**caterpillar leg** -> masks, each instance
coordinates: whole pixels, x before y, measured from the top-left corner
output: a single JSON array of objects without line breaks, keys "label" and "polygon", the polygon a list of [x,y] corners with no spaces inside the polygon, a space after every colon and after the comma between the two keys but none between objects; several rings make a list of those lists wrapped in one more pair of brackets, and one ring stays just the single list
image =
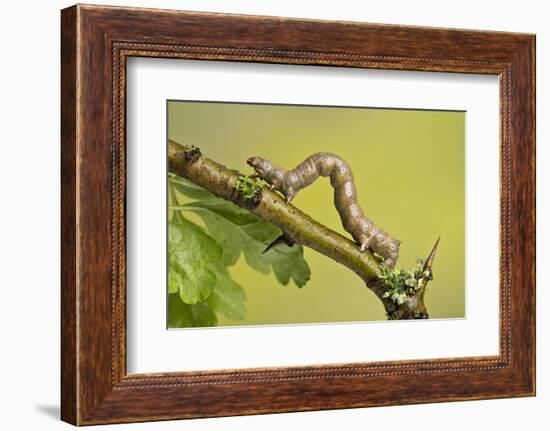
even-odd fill
[{"label": "caterpillar leg", "polygon": [[358,240],[360,252],[364,252],[368,249],[370,248],[372,241],[374,237],[363,234]]},{"label": "caterpillar leg", "polygon": [[359,248],[360,252],[365,252],[369,247],[369,245],[370,241],[368,240],[365,241],[359,244]]},{"label": "caterpillar leg", "polygon": [[389,254],[385,255],[386,259],[385,258],[384,264],[389,267],[394,267],[397,261],[399,255],[399,251],[398,246],[394,245],[390,248],[390,250]]},{"label": "caterpillar leg", "polygon": [[292,190],[287,190],[286,193],[283,193],[285,198],[286,203],[290,203],[292,200],[296,195],[296,191]]}]

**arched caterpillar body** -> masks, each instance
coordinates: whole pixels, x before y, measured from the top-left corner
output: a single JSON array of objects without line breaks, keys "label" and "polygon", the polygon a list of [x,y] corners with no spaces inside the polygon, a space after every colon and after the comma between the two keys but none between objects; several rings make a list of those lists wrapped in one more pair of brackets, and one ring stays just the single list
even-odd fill
[{"label": "arched caterpillar body", "polygon": [[357,201],[357,193],[352,171],[348,164],[336,154],[324,152],[312,154],[295,168],[288,171],[261,157],[252,157],[247,160],[248,164],[253,167],[257,175],[285,196],[286,201],[290,202],[300,190],[311,184],[320,176],[330,177],[330,182],[334,189],[334,204],[340,216],[344,229],[349,232],[358,244],[361,251],[365,251],[367,248],[383,256],[387,266],[394,266],[398,258],[400,242],[378,227],[368,218],[364,214],[361,207]]}]

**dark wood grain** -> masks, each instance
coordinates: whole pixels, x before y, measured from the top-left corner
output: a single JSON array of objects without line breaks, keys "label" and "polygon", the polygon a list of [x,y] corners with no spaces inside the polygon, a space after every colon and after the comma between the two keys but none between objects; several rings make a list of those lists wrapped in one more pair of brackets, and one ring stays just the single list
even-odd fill
[{"label": "dark wood grain", "polygon": [[61,255],[62,259],[61,274],[61,312],[62,316],[61,325],[61,417],[72,424],[78,422],[77,407],[78,403],[77,388],[77,301],[76,297],[77,285],[76,276],[77,272],[76,263],[77,254],[76,245],[76,215],[77,211],[76,194],[76,109],[77,102],[76,91],[76,64],[77,60],[76,41],[76,8],[67,9],[62,15],[61,26],[61,138],[62,142],[61,151]]},{"label": "dark wood grain", "polygon": [[[535,39],[533,35],[354,23],[91,6],[73,6],[62,13],[62,419],[74,425],[388,405],[533,395],[535,391],[535,194],[534,89]],[[125,327],[126,288],[125,263],[125,140],[126,58],[136,56],[372,68],[494,74],[500,76],[501,134],[501,217],[501,225],[500,354],[495,357],[442,358],[429,360],[298,367],[126,375]]]}]

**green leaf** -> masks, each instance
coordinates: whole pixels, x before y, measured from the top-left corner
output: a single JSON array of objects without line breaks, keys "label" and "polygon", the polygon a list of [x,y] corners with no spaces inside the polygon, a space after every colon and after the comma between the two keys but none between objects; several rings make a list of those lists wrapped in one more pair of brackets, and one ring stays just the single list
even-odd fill
[{"label": "green leaf", "polygon": [[231,278],[227,268],[221,265],[217,265],[214,269],[216,275],[217,281],[213,294],[209,298],[207,302],[211,309],[217,313],[222,314],[229,319],[238,320],[244,319],[246,312],[245,301],[246,303],[246,295],[243,288],[234,281]]},{"label": "green leaf", "polygon": [[201,303],[193,305],[183,303],[179,295],[177,294],[170,294],[168,298],[168,328],[209,327],[217,325],[217,317],[213,310],[205,303]]},{"label": "green leaf", "polygon": [[249,212],[221,199],[213,199],[190,203],[190,209],[196,212],[203,220],[209,233],[216,240],[223,250],[223,260],[226,266],[230,266],[235,264],[244,248],[247,248],[246,239],[249,235],[249,231],[259,219]]},{"label": "green leaf", "polygon": [[183,206],[194,211],[203,219],[209,233],[223,249],[223,260],[226,266],[234,265],[242,252],[247,262],[253,269],[266,274],[273,271],[277,279],[281,284],[286,285],[292,279],[298,287],[303,287],[310,278],[310,269],[303,256],[303,246],[297,245],[292,247],[282,244],[275,247],[264,253],[265,248],[281,234],[280,229],[232,203],[219,198],[213,198],[190,203]]},{"label": "green leaf", "polygon": [[169,327],[200,327],[217,325],[217,314],[222,314],[228,318],[236,320],[244,318],[246,311],[245,306],[246,296],[242,287],[232,280],[227,268],[223,265],[221,248],[212,237],[207,234],[203,229],[183,217],[178,210],[179,216],[177,223],[173,220],[169,224],[168,239],[169,260],[168,271],[168,282],[169,302],[168,319]]},{"label": "green leaf", "polygon": [[303,257],[303,248],[298,246],[289,247],[285,245],[280,245],[271,249],[264,255],[270,262],[276,277],[279,282],[286,286],[289,282],[291,278],[297,286],[301,288],[309,281],[311,273],[309,266]]},{"label": "green leaf", "polygon": [[219,245],[199,227],[185,219],[181,218],[179,223],[173,222],[169,223],[168,238],[168,289],[170,293],[178,292],[182,301],[187,304],[195,304],[203,301],[211,295],[216,284],[216,275],[208,268],[209,264],[220,262],[222,255],[222,251]]},{"label": "green leaf", "polygon": [[180,193],[192,199],[200,200],[203,199],[210,199],[215,197],[212,193],[197,185],[189,181],[179,177],[172,174],[169,177],[170,184]]},{"label": "green leaf", "polygon": [[179,291],[180,297],[184,303],[191,304],[195,304],[206,300],[212,293],[216,284],[217,279],[213,272],[205,268],[187,265],[183,267],[182,282],[179,286]]},{"label": "green leaf", "polygon": [[[175,188],[173,183],[169,182],[169,189],[170,203],[174,206],[178,205],[178,200],[176,194]],[[182,223],[183,221],[183,216],[182,216],[180,211],[172,211],[172,214],[171,221],[177,223]]]},{"label": "green leaf", "polygon": [[183,282],[182,278],[179,272],[174,271],[169,269],[168,274],[168,292],[171,294],[180,292],[179,291],[179,287]]}]

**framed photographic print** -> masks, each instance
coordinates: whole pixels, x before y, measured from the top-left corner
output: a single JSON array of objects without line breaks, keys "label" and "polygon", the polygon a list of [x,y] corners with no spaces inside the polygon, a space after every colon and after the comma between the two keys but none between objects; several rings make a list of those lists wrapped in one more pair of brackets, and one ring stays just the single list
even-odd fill
[{"label": "framed photographic print", "polygon": [[534,35],[159,10],[77,5],[62,11],[62,420],[80,425],[526,396],[535,394],[535,79]]}]

